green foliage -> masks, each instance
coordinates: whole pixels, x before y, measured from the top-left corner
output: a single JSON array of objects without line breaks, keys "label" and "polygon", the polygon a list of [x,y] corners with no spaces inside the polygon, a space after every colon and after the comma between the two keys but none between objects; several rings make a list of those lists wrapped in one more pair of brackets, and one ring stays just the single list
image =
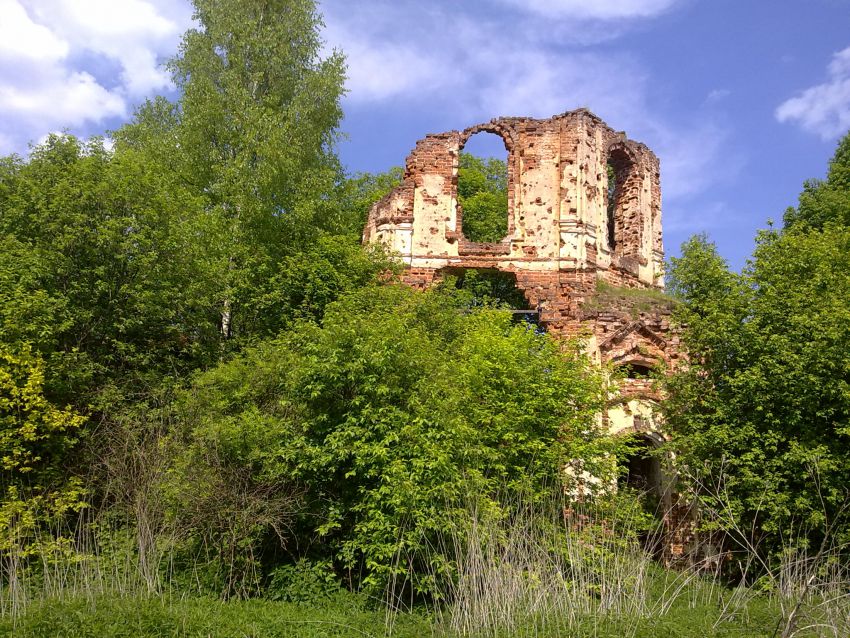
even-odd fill
[{"label": "green foliage", "polygon": [[468,153],[461,153],[458,174],[458,202],[463,211],[462,227],[464,235],[471,242],[497,242],[502,240],[508,232],[508,212],[507,167],[504,161],[494,158],[482,159]]},{"label": "green foliage", "polygon": [[332,229],[337,233],[345,233],[359,238],[363,232],[371,206],[402,182],[403,172],[402,167],[394,167],[385,172],[376,174],[362,173],[341,181],[333,193],[326,213],[319,221],[322,228]]},{"label": "green foliage", "polygon": [[[168,636],[178,638],[258,638],[268,636],[287,638],[359,638],[385,635],[386,616],[384,611],[369,608],[365,601],[353,596],[309,607],[299,603],[274,602],[261,600],[223,602],[208,598],[178,599],[114,596],[101,596],[91,599],[82,597],[60,600],[48,600],[34,606],[26,616],[18,620],[0,619],[0,633],[21,638],[56,636],[71,638],[140,638]],[[431,633],[431,621],[426,615],[412,614],[398,617],[393,624],[391,635],[400,638],[418,638]]]},{"label": "green foliage", "polygon": [[331,187],[337,175],[337,162],[331,150],[342,115],[339,102],[343,89],[343,59],[336,51],[324,60],[319,58],[321,21],[311,0],[283,0],[272,3],[256,0],[195,0],[195,17],[201,27],[186,32],[179,53],[169,64],[180,91],[178,143],[186,161],[187,176],[206,197],[208,204],[233,223],[235,233],[245,233],[262,245],[267,243],[269,232],[299,234],[298,224],[310,221],[305,210]]},{"label": "green foliage", "polygon": [[194,241],[196,222],[183,216],[184,206],[191,211],[193,200],[183,191],[173,191],[133,153],[113,157],[98,139],[84,144],[69,136],[52,136],[41,146],[35,147],[28,162],[17,161],[15,171],[6,177],[0,209],[0,234],[7,238],[0,248],[0,330],[3,342],[16,347],[28,343],[46,360],[45,387],[49,397],[87,409],[97,391],[112,383],[130,387],[151,383],[143,376],[185,370],[204,361],[210,349],[207,325],[214,283],[204,278],[204,253]]},{"label": "green foliage", "polygon": [[0,343],[0,478],[5,485],[18,478],[51,468],[51,462],[73,444],[75,431],[84,423],[85,417],[75,413],[71,408],[60,409],[50,403],[44,395],[44,361],[27,347],[14,354],[8,351]]},{"label": "green foliage", "polygon": [[[114,151],[97,138],[85,142],[68,135],[52,135],[26,158],[0,158],[0,457],[3,461],[0,506],[34,529],[58,535],[61,521],[41,514],[24,517],[21,512],[59,512],[73,526],[76,509],[49,505],[85,475],[93,500],[138,533],[138,559],[143,577],[154,584],[157,542],[148,537],[177,522],[212,552],[210,574],[219,592],[254,593],[260,580],[254,539],[289,518],[296,501],[283,478],[254,475],[251,468],[234,467],[214,451],[200,456],[199,465],[215,471],[195,474],[169,456],[177,440],[166,436],[172,413],[171,394],[192,372],[215,365],[247,344],[272,336],[300,321],[321,321],[325,307],[339,296],[392,275],[397,265],[379,249],[362,249],[356,241],[363,209],[396,181],[396,173],[343,181],[333,148],[341,115],[342,59],[338,52],[320,60],[320,19],[312,1],[247,2],[200,0],[195,3],[197,27],[189,31],[170,66],[180,93],[175,103],[158,97],[140,107],[131,123],[114,132]],[[193,480],[194,498],[175,520],[164,521],[165,499],[181,500],[183,485],[164,492],[158,472],[178,471]]]},{"label": "green foliage", "polygon": [[[115,132],[115,151],[107,150],[99,138],[84,142],[67,135],[54,135],[32,149],[29,159],[4,158],[0,163],[0,343],[17,353],[26,347],[43,360],[45,401],[70,406],[98,422],[110,424],[132,399],[140,406],[193,371],[210,365],[249,342],[276,334],[297,319],[321,319],[324,307],[341,294],[386,276],[396,267],[381,250],[361,250],[350,231],[366,200],[388,187],[394,178],[379,176],[339,182],[340,173],[332,147],[340,117],[341,56],[318,59],[320,20],[312,2],[196,2],[199,27],[190,31],[171,67],[182,94],[175,104],[159,97],[139,108],[132,123]],[[57,455],[51,461],[60,466],[64,459]]]},{"label": "green foliage", "polygon": [[509,314],[490,309],[462,315],[457,297],[436,291],[417,294],[402,285],[363,289],[328,307],[322,327],[309,322],[200,377],[186,406],[189,466],[206,475],[217,469],[203,460],[214,450],[222,466],[248,469],[258,480],[288,483],[290,492],[304,491],[309,505],[300,522],[321,537],[339,566],[363,575],[366,588],[382,588],[394,577],[411,578],[416,588],[428,589],[423,552],[434,535],[459,525],[465,519],[460,505],[470,492],[482,494],[489,507],[498,508],[497,492],[537,488],[554,480],[566,458],[599,456],[603,446],[593,421],[604,400],[601,378],[575,348],[565,348],[546,336],[511,323]]},{"label": "green foliage", "polygon": [[275,272],[269,274],[267,282],[258,282],[258,287],[263,284],[262,294],[255,290],[253,303],[242,311],[243,326],[240,332],[245,333],[249,338],[255,335],[261,337],[274,335],[283,329],[291,327],[294,321],[306,319],[321,321],[327,306],[341,296],[389,277],[399,271],[399,264],[379,246],[362,247],[353,236],[323,235],[310,245],[281,259]]},{"label": "green foliage", "polygon": [[89,494],[79,480],[72,479],[60,487],[35,484],[31,487],[21,487],[13,483],[5,482],[0,505],[0,611],[0,615],[5,615],[7,605],[22,606],[28,594],[27,574],[38,574],[66,568],[76,560],[77,554],[74,542],[74,534],[67,529],[65,522],[78,516],[88,505]]},{"label": "green foliage", "polygon": [[510,273],[486,269],[463,269],[454,274],[449,274],[441,283],[441,287],[445,290],[457,290],[457,298],[463,305],[470,308],[491,307],[518,309],[528,309],[528,302],[522,291],[517,288],[515,276]]},{"label": "green foliage", "polygon": [[311,604],[324,603],[341,593],[340,583],[330,561],[311,562],[304,558],[293,564],[285,564],[274,569],[271,575],[271,581],[266,590],[266,597],[271,600]]},{"label": "green foliage", "polygon": [[20,162],[5,184],[0,233],[9,238],[0,249],[0,325],[5,343],[32,343],[51,363],[50,386],[64,398],[82,403],[85,395],[109,383],[153,385],[162,374],[182,374],[215,361],[221,353],[219,342],[222,300],[233,293],[230,306],[240,319],[234,333],[246,339],[274,335],[297,317],[321,317],[323,306],[340,294],[375,280],[395,267],[379,249],[362,249],[351,235],[317,235],[301,249],[280,254],[271,261],[254,262],[240,274],[240,293],[227,285],[229,266],[220,252],[224,239],[219,217],[202,209],[197,196],[165,175],[166,170],[137,149],[124,145],[112,156],[96,141],[86,145],[68,136],[50,138],[44,146],[35,148],[30,162]]},{"label": "green foliage", "polygon": [[778,553],[784,541],[799,531],[817,544],[834,522],[840,526],[830,532],[845,538],[848,528],[842,517],[848,501],[846,477],[850,471],[850,360],[846,344],[850,343],[850,229],[827,225],[821,230],[794,227],[783,232],[761,232],[752,262],[740,276],[730,272],[712,244],[699,237],[684,244],[681,258],[672,260],[672,289],[684,302],[678,313],[691,362],[671,380],[667,414],[683,462],[715,488],[704,495],[713,507],[726,509],[717,499],[728,499],[728,511],[742,529],[754,529],[765,550]]},{"label": "green foliage", "polygon": [[805,182],[803,191],[800,196],[797,208],[789,208],[783,217],[787,228],[798,226],[819,229],[830,223],[846,226],[850,226],[850,132],[841,139],[830,163],[826,180],[811,179]]},{"label": "green foliage", "polygon": [[[405,613],[388,616],[385,611],[372,608],[360,598],[354,597],[308,606],[303,604],[260,600],[222,602],[212,599],[170,599],[112,596],[101,596],[90,600],[82,597],[47,600],[36,605],[21,619],[0,619],[0,632],[20,638],[40,638],[47,636],[82,638],[140,638],[170,636],[177,638],[238,638],[268,636],[300,638],[358,638],[390,635],[400,638],[430,636],[452,638],[460,635],[442,626],[436,617],[422,613]],[[713,602],[701,602],[702,589],[708,590],[710,585],[697,582],[684,585],[669,575],[653,572],[652,587],[660,592],[674,588],[682,589],[681,597],[666,613],[606,615],[574,611],[572,620],[568,622],[549,611],[531,616],[524,627],[510,633],[503,631],[484,635],[552,637],[577,636],[653,638],[660,636],[675,638],[734,638],[742,635],[767,638],[774,635],[777,624],[777,611],[767,598],[754,596],[744,603],[735,604],[735,593],[714,587]]]},{"label": "green foliage", "polygon": [[202,229],[196,236],[206,258],[206,275],[217,284],[216,310],[225,353],[242,347],[229,341],[232,336],[250,340],[257,330],[278,330],[285,321],[269,324],[254,313],[276,294],[274,276],[286,268],[285,260],[316,240],[322,230],[337,234],[351,233],[350,213],[342,210],[332,195],[341,173],[333,148],[342,114],[339,103],[343,90],[343,60],[338,52],[321,59],[320,20],[312,0],[261,1],[199,0],[193,4],[199,26],[185,33],[179,54],[169,64],[181,96],[173,106],[160,98],[146,103],[139,110],[133,123],[116,133],[117,149],[133,148],[198,199],[191,213]]}]

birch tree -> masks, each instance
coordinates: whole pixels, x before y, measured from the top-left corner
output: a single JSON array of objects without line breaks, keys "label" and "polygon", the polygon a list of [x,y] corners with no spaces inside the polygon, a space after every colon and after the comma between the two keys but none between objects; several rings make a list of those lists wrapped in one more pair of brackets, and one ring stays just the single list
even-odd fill
[{"label": "birch tree", "polygon": [[[221,334],[226,339],[239,330],[236,317],[262,294],[280,259],[310,240],[318,216],[341,171],[333,149],[342,115],[340,100],[343,93],[344,67],[342,55],[335,51],[322,58],[321,19],[312,0],[194,0],[196,27],[186,32],[177,56],[168,64],[181,97],[170,115],[176,124],[167,131],[170,144],[159,147],[159,154],[175,154],[165,158],[193,190],[202,194],[204,211],[211,219],[206,235],[211,266],[218,273],[221,295]],[[138,122],[154,119],[165,109],[152,101],[139,110]]]}]

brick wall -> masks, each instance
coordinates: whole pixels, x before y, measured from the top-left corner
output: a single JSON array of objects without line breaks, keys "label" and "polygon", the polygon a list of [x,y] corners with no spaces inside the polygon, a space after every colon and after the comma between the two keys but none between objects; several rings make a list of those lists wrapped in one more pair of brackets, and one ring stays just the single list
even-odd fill
[{"label": "brick wall", "polygon": [[[603,364],[656,366],[672,371],[682,360],[678,336],[669,326],[670,308],[662,302],[637,311],[630,296],[598,296],[598,282],[629,289],[661,289],[663,256],[659,162],[647,146],[629,139],[583,108],[547,119],[501,118],[463,130],[430,135],[418,141],[406,161],[403,183],[371,208],[363,237],[365,242],[382,242],[397,253],[407,266],[402,280],[418,289],[427,288],[449,271],[467,268],[487,268],[513,273],[530,307],[538,309],[541,323],[552,334],[566,338],[582,335],[593,358]],[[463,233],[463,212],[457,201],[458,157],[469,137],[481,131],[500,135],[508,151],[508,233],[499,243],[470,242]],[[661,397],[653,381],[635,378],[623,380],[616,406],[603,419],[612,433],[650,430],[655,439],[663,440],[663,434],[650,406]],[[688,509],[676,499],[664,521],[668,538],[666,555],[675,559],[690,536]],[[613,201],[609,201],[608,164],[614,169]],[[614,227],[613,246],[608,231],[609,222]]]}]

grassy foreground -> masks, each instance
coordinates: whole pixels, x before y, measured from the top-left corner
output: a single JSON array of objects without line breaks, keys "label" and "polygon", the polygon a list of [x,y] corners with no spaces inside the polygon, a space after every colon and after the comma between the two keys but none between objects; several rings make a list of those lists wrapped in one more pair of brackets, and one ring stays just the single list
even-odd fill
[{"label": "grassy foreground", "polygon": [[[308,605],[257,600],[226,602],[200,598],[179,600],[109,597],[91,599],[51,600],[33,604],[17,621],[7,618],[0,620],[0,635],[40,638],[49,636],[58,638],[97,637],[194,637],[237,638],[274,636],[314,638],[380,636],[392,635],[401,638],[419,636],[449,637],[454,635],[442,629],[438,617],[421,613],[402,613],[389,617],[382,609],[374,609],[355,596],[345,596],[325,604]],[[733,614],[719,623],[720,605],[692,605],[683,598],[667,614],[643,618],[620,618],[609,616],[579,619],[570,626],[545,619],[530,619],[526,628],[507,630],[492,630],[483,635],[493,636],[578,637],[592,636],[603,638],[710,637],[771,636],[776,628],[777,617],[765,601],[750,601],[745,611]]]},{"label": "grassy foreground", "polygon": [[[98,637],[213,637],[217,638],[275,636],[315,638],[383,635],[386,622],[385,614],[379,610],[370,610],[354,601],[338,601],[319,606],[257,600],[225,602],[200,598],[180,600],[108,597],[94,599],[55,600],[36,603],[15,623],[9,618],[0,621],[0,635],[40,638],[50,636],[69,638]],[[427,635],[431,632],[429,620],[421,615],[405,614],[398,617],[393,634],[402,637]]]}]

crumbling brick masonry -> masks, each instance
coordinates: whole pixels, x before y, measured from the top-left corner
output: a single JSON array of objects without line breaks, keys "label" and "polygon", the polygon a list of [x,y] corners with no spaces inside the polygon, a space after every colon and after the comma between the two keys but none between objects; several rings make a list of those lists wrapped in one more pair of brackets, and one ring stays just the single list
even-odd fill
[{"label": "crumbling brick masonry", "polygon": [[[663,257],[659,160],[649,148],[612,129],[585,108],[544,119],[501,118],[460,131],[427,135],[408,156],[402,184],[372,207],[363,235],[364,242],[382,242],[406,263],[404,280],[413,287],[426,288],[446,273],[468,268],[484,268],[513,273],[517,285],[550,333],[563,336],[584,335],[591,355],[599,362],[622,366],[623,370],[674,369],[680,357],[678,337],[669,325],[669,303],[634,304],[634,295],[616,295],[617,289],[661,290]],[[470,135],[485,131],[501,136],[508,151],[508,233],[499,243],[475,243],[463,236],[463,214],[457,195],[459,155]],[[620,396],[602,417],[610,433],[633,432],[656,444],[664,439],[654,404],[658,397],[653,383],[642,374],[628,374],[622,383]],[[659,487],[667,503],[667,556],[674,559],[685,551],[686,516],[669,489],[671,479],[665,478]],[[600,284],[610,286],[608,295],[599,295]]]},{"label": "crumbling brick masonry", "polygon": [[[589,317],[584,304],[595,295],[598,281],[627,288],[662,288],[661,198],[658,159],[645,145],[627,139],[584,108],[543,120],[528,118],[500,118],[468,129],[425,136],[407,159],[403,183],[371,208],[364,234],[364,242],[381,241],[398,254],[407,266],[404,280],[416,287],[427,287],[449,269],[490,268],[513,273],[530,306],[539,310],[541,322],[551,333],[568,335],[589,331],[594,335],[593,346],[600,361],[615,359],[624,364],[633,359],[648,359],[642,352],[652,351],[656,363],[671,365],[677,349],[666,334],[668,322],[656,313],[634,320],[613,307]],[[472,243],[464,237],[462,212],[457,202],[458,157],[469,136],[482,131],[495,133],[504,140],[508,153],[508,234],[497,243]],[[608,165],[615,175],[613,202],[609,202]]]}]

